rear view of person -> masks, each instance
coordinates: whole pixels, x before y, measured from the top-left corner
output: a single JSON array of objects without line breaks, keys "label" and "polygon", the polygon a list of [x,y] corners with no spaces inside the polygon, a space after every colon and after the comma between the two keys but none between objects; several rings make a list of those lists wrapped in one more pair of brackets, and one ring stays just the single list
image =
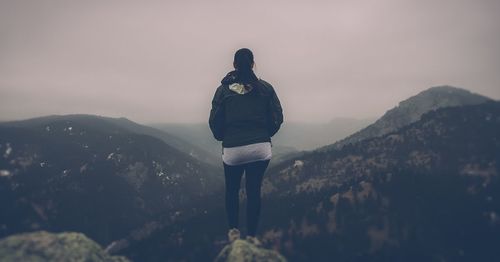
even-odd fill
[{"label": "rear view of person", "polygon": [[233,64],[235,70],[228,73],[222,80],[213,97],[209,120],[209,125],[215,139],[222,142],[222,156],[225,178],[225,202],[226,212],[229,228],[228,236],[230,242],[240,238],[239,223],[239,196],[240,184],[243,173],[245,173],[247,204],[246,216],[247,220],[247,240],[259,244],[256,236],[261,206],[261,187],[263,176],[272,156],[272,150],[271,137],[277,133],[283,121],[283,116],[281,104],[272,85],[257,77],[253,71],[254,63],[253,53],[248,48],[242,48],[235,53]]}]

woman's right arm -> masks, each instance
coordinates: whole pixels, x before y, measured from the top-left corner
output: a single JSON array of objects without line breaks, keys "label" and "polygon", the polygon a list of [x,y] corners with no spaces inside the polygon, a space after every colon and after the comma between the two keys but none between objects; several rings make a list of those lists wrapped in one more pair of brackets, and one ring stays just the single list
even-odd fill
[{"label": "woman's right arm", "polygon": [[222,142],[224,135],[224,128],[225,116],[224,111],[223,98],[222,94],[223,94],[222,86],[219,86],[216,91],[212,100],[212,108],[210,112],[209,121],[209,126],[215,139]]}]

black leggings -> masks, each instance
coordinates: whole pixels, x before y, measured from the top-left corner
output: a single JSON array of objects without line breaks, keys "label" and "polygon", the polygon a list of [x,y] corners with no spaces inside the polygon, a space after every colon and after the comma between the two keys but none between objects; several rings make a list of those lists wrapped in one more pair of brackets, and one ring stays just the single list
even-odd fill
[{"label": "black leggings", "polygon": [[247,198],[247,209],[246,213],[247,223],[247,235],[255,237],[259,220],[261,204],[261,186],[264,173],[270,161],[271,160],[263,160],[240,165],[231,166],[224,163],[225,183],[226,186],[225,197],[226,212],[229,226],[229,228],[238,228],[239,216],[239,192],[242,174],[245,172],[245,179],[246,183],[245,187]]}]

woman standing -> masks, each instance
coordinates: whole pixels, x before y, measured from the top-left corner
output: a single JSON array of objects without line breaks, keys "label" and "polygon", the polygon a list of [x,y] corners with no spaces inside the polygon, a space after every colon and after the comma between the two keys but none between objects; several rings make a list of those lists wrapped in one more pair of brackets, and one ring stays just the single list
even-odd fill
[{"label": "woman standing", "polygon": [[209,120],[209,126],[214,136],[218,141],[222,141],[222,155],[225,177],[225,201],[226,213],[229,226],[228,238],[230,242],[240,238],[239,223],[239,193],[241,177],[245,173],[247,204],[246,216],[247,220],[247,240],[258,243],[256,236],[260,213],[261,203],[261,187],[263,176],[272,156],[271,143],[271,138],[279,129],[283,121],[282,109],[278,98],[272,86],[263,80],[258,78],[253,71],[254,63],[253,53],[248,48],[242,48],[235,53],[233,64],[235,69],[227,74],[222,80],[214,95]]}]

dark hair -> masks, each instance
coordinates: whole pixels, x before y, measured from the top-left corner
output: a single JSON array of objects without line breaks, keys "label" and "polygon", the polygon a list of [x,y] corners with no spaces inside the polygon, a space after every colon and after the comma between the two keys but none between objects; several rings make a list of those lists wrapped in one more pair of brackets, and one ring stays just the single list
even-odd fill
[{"label": "dark hair", "polygon": [[251,50],[247,48],[242,48],[238,50],[237,50],[234,56],[234,61],[233,63],[235,68],[238,72],[238,77],[241,82],[245,83],[249,83],[258,80],[256,76],[253,71],[252,66],[254,62],[254,58],[253,54]]}]

